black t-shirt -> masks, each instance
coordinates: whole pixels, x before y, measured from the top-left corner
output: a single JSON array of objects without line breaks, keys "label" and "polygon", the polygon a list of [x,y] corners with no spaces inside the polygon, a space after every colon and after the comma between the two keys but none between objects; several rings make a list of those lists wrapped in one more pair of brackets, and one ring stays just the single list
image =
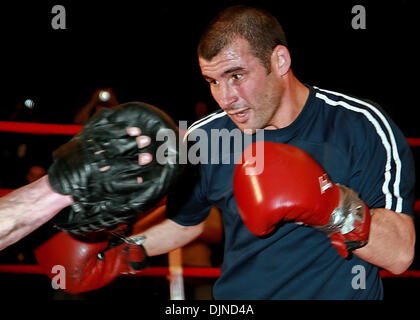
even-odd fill
[{"label": "black t-shirt", "polygon": [[[214,299],[382,299],[383,289],[377,267],[353,255],[348,259],[343,259],[331,244],[327,236],[311,227],[289,222],[281,225],[269,237],[258,237],[249,232],[240,217],[232,190],[233,173],[236,161],[245,147],[251,142],[248,136],[241,133],[225,112],[219,111],[193,124],[187,132],[189,141],[199,140],[199,152],[190,149],[189,159],[200,152],[199,177],[193,189],[188,192],[188,200],[176,213],[168,209],[168,217],[180,225],[196,225],[204,220],[213,204],[222,211],[225,235],[224,259],[220,277],[214,287]],[[333,182],[345,185],[355,190],[370,208],[384,208],[413,216],[414,192],[414,163],[410,148],[401,132],[388,116],[377,105],[346,95],[310,87],[310,94],[302,111],[294,122],[285,128],[274,130],[262,130],[264,137],[254,134],[252,139],[278,142],[296,146],[304,150],[320,163]],[[238,143],[241,136],[243,143]]]}]

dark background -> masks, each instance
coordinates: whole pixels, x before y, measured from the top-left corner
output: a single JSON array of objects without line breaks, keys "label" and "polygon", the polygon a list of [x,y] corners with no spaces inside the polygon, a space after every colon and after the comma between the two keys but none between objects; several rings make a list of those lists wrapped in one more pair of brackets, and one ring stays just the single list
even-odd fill
[{"label": "dark background", "polygon": [[[197,62],[196,47],[201,32],[210,19],[224,7],[239,3],[255,4],[269,10],[278,17],[286,32],[292,57],[292,68],[301,81],[319,87],[367,98],[380,104],[391,116],[407,137],[420,137],[417,121],[417,75],[419,71],[418,44],[419,25],[414,1],[274,1],[198,1],[189,3],[182,1],[117,1],[110,2],[94,1],[17,1],[0,7],[0,66],[1,87],[0,120],[8,120],[18,104],[25,98],[31,98],[36,102],[31,121],[47,123],[71,123],[76,112],[87,103],[96,88],[112,87],[120,103],[134,100],[148,102],[165,110],[176,120],[194,120],[193,109],[196,101],[205,100],[212,111],[218,108],[211,98],[206,82],[201,78]],[[51,9],[58,3],[66,8],[66,30],[53,30]],[[363,5],[366,10],[366,30],[354,30],[351,23],[353,16],[351,10],[354,5]],[[30,280],[23,280],[23,276],[2,275],[2,287],[16,288],[16,282],[40,281],[39,287],[49,286],[49,281],[28,276]],[[398,282],[388,279],[389,297],[401,297],[400,293],[414,288],[415,282]],[[52,137],[38,137],[44,146],[40,151],[48,164],[50,150],[62,142]],[[13,257],[16,246],[30,248],[30,237],[5,251]],[[417,164],[420,158],[418,147],[412,147],[413,153]],[[0,141],[3,145],[9,136],[3,133]],[[420,197],[416,188],[416,198]]]},{"label": "dark background", "polygon": [[[91,1],[87,2],[63,1],[14,2],[1,8],[1,76],[3,83],[1,110],[3,114],[11,110],[19,100],[29,96],[35,97],[37,117],[39,121],[69,122],[76,110],[85,104],[95,88],[106,86],[113,87],[119,101],[141,100],[152,103],[170,112],[173,117],[184,120],[190,118],[194,102],[199,99],[211,100],[206,83],[201,79],[195,51],[199,36],[207,22],[221,9],[239,1],[198,1],[188,4],[183,1],[122,1],[109,2]],[[417,41],[419,28],[413,1],[384,2],[346,1],[278,1],[245,2],[267,8],[278,17],[286,32],[293,61],[293,69],[301,81],[324,88],[352,94],[378,102],[388,111],[407,136],[418,136],[414,116],[416,105],[416,75],[419,70]],[[363,4],[367,14],[366,30],[354,30],[351,25],[353,5]],[[66,7],[66,30],[52,30],[51,23],[53,16],[51,9],[56,3]]]}]

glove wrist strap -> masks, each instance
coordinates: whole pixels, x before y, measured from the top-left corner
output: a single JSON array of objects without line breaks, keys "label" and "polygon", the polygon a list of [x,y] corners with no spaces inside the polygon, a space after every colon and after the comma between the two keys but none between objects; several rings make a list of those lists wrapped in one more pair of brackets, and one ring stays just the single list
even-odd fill
[{"label": "glove wrist strap", "polygon": [[[121,237],[121,238],[124,242],[128,244],[128,246],[131,250],[131,252],[135,252],[129,261],[129,266],[130,264],[131,268],[137,271],[140,270],[147,268],[150,264],[149,261],[149,257],[143,245],[144,242],[146,238],[146,236],[142,235],[135,235],[137,236],[129,237]],[[140,247],[142,254],[141,259],[139,259],[139,256],[137,251]]]},{"label": "glove wrist strap", "polygon": [[[356,229],[358,225],[363,224],[366,220],[366,214],[372,215],[372,210],[367,210],[366,204],[361,200],[356,192],[350,188],[339,184],[337,184],[340,190],[340,200],[339,204],[332,213],[328,224],[324,226],[316,226],[315,228],[329,236],[335,233],[339,232],[344,235],[349,233]],[[352,241],[346,244],[349,251],[359,248],[367,244],[367,241]]]},{"label": "glove wrist strap", "polygon": [[[128,255],[128,264],[134,271],[138,271],[146,268],[150,266],[149,257],[143,244],[147,236],[139,235],[131,237],[126,237],[116,232],[110,232],[110,234],[114,236],[114,240],[109,241],[108,247],[103,250],[97,254],[97,260],[104,260],[106,251],[121,245],[126,244],[125,251]],[[140,254],[139,249],[141,252]]]}]

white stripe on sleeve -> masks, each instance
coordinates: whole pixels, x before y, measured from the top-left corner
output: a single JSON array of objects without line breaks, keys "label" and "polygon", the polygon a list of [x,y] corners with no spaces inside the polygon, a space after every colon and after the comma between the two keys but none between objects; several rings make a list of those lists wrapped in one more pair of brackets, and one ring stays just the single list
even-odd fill
[{"label": "white stripe on sleeve", "polygon": [[386,151],[386,162],[384,176],[384,183],[382,187],[382,191],[385,196],[385,208],[391,211],[392,205],[392,195],[389,189],[389,186],[391,178],[391,153],[396,166],[396,175],[393,187],[394,194],[397,199],[395,212],[401,212],[403,199],[401,197],[399,188],[401,176],[401,163],[396,144],[395,137],[389,124],[389,123],[381,112],[377,108],[370,104],[358,99],[338,93],[317,88],[318,90],[341,96],[347,99],[367,107],[377,115],[384,125],[388,132],[391,142],[391,144],[379,123],[368,110],[352,105],[344,101],[335,101],[320,93],[315,94],[317,97],[323,100],[327,103],[334,106],[340,105],[350,110],[361,113],[372,123],[383,144]]}]

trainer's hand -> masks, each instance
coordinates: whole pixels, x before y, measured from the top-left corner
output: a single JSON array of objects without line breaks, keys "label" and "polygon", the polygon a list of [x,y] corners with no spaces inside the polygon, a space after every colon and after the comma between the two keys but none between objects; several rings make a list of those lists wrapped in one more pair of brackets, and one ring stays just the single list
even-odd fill
[{"label": "trainer's hand", "polygon": [[[129,136],[136,137],[136,141],[139,149],[141,149],[145,148],[149,146],[151,142],[151,138],[150,137],[145,135],[141,135],[141,129],[137,127],[130,127],[126,129]],[[138,161],[139,165],[146,165],[152,162],[153,158],[153,155],[149,153],[145,152],[141,152],[138,157]],[[137,181],[141,183],[143,182],[143,178],[141,177],[137,177]]]},{"label": "trainer's hand", "polygon": [[363,246],[367,243],[369,234],[371,218],[370,210],[352,189],[332,183],[326,173],[312,157],[301,149],[288,145],[270,142],[256,142],[264,145],[257,147],[253,145],[253,150],[265,150],[256,156],[257,161],[264,161],[264,170],[259,174],[251,173],[254,165],[251,160],[249,151],[252,145],[243,153],[242,163],[237,165],[235,170],[233,189],[239,211],[244,222],[252,233],[261,236],[270,233],[280,221],[295,221],[311,226],[328,235],[333,245],[342,257],[347,257],[350,251]]},{"label": "trainer's hand", "polygon": [[168,192],[184,171],[184,166],[179,163],[178,128],[170,117],[156,107],[143,103],[134,102],[121,105],[113,109],[105,109],[98,115],[89,121],[77,135],[54,152],[54,161],[48,171],[49,182],[54,190],[59,193],[73,196],[74,204],[55,217],[53,221],[61,230],[76,234],[82,234],[102,230],[126,221],[141,212],[145,212],[156,205]]}]

